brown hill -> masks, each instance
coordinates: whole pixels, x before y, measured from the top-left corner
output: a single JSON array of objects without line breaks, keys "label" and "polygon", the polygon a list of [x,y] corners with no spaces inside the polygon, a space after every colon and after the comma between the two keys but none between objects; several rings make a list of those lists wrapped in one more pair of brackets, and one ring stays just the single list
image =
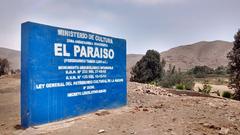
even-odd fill
[{"label": "brown hill", "polygon": [[177,47],[161,53],[161,55],[167,62],[177,66],[184,70],[189,69],[195,66],[200,65],[206,65],[210,67],[215,68],[222,65],[226,66],[228,62],[227,57],[227,53],[231,50],[233,46],[231,42],[221,41],[215,41],[209,42],[203,41],[191,45],[181,46]]},{"label": "brown hill", "polygon": [[[182,70],[186,70],[198,65],[206,65],[210,67],[215,68],[222,65],[225,66],[227,65],[228,61],[226,57],[228,52],[230,51],[233,46],[231,42],[221,41],[213,41],[209,42],[205,41],[201,41],[203,42],[200,42],[189,45],[180,46],[161,53],[162,58],[166,59],[167,65],[171,64],[176,66],[177,68],[181,68]],[[127,57],[128,65],[127,63],[128,75],[133,65],[135,65],[138,60],[140,60],[143,55],[134,54],[129,54]]]},{"label": "brown hill", "polygon": [[10,63],[10,67],[13,69],[20,69],[20,51],[18,51],[10,49],[0,47],[0,58],[4,59],[3,58],[9,59],[8,60]]},{"label": "brown hill", "polygon": [[[232,47],[232,43],[231,42],[221,41],[213,41],[211,42],[203,41],[190,45],[180,46],[161,53],[161,55],[167,62],[167,64],[171,64],[175,65],[183,70],[186,70],[191,68],[197,65],[206,65],[210,67],[215,68],[221,65],[227,66],[228,61],[226,57],[226,56]],[[0,58],[7,58],[10,62],[11,67],[14,69],[20,69],[20,51],[18,51],[0,47]],[[130,72],[132,67],[135,65],[138,60],[140,60],[143,55],[141,54],[128,54],[127,57],[127,67],[128,75]]]},{"label": "brown hill", "polygon": [[136,63],[138,61],[142,58],[143,55],[139,54],[128,54],[127,57],[127,73],[128,77],[129,77],[131,70],[131,69]]}]

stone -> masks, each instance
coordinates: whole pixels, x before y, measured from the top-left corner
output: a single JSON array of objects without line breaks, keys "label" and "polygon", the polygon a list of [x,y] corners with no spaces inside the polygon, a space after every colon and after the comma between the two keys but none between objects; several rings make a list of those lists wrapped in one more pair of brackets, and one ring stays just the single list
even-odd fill
[{"label": "stone", "polygon": [[212,124],[206,123],[201,124],[205,127],[212,129],[215,129],[220,130],[221,128]]},{"label": "stone", "polygon": [[98,132],[98,134],[101,134],[107,132],[103,129],[100,129]]},{"label": "stone", "polygon": [[135,133],[137,132],[133,131],[129,134],[137,134]]},{"label": "stone", "polygon": [[100,116],[104,116],[110,114],[110,112],[105,110],[102,111],[94,113],[96,114],[94,115]]},{"label": "stone", "polygon": [[211,102],[209,102],[208,105],[212,107],[216,107],[216,105]]},{"label": "stone", "polygon": [[221,127],[221,130],[219,131],[219,135],[227,135],[229,131],[229,129],[224,127]]},{"label": "stone", "polygon": [[144,108],[143,111],[148,112],[146,111],[150,111],[146,108]]},{"label": "stone", "polygon": [[163,107],[163,104],[159,104],[161,105],[154,105],[153,108],[155,109],[159,109]]}]

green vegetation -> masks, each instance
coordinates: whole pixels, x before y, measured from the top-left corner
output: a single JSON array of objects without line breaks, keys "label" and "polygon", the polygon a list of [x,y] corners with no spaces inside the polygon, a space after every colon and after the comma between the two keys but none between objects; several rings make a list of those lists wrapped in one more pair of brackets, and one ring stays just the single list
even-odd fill
[{"label": "green vegetation", "polygon": [[176,85],[176,89],[183,90],[185,89],[185,85],[181,83]]},{"label": "green vegetation", "polygon": [[6,59],[0,59],[0,76],[6,74],[10,71],[10,65],[8,60]]},{"label": "green vegetation", "polygon": [[165,72],[164,67],[166,62],[165,61],[160,59],[160,54],[156,51],[152,50],[148,50],[145,56],[139,61],[137,63],[132,69],[130,81],[133,81],[143,83],[150,83],[155,85],[159,85],[163,87],[169,88],[173,88],[173,87],[178,85],[182,85],[183,86],[178,86],[178,88],[183,87],[180,89],[192,90],[194,86],[194,80],[192,76],[181,72],[179,68],[177,72],[175,66],[169,65],[169,69]]},{"label": "green vegetation", "polygon": [[214,71],[214,74],[219,75],[224,75],[229,74],[229,70],[228,67],[221,66],[217,67]]},{"label": "green vegetation", "polygon": [[194,77],[199,78],[204,78],[209,74],[213,74],[214,70],[211,68],[207,66],[195,66],[195,67],[188,71],[188,73],[194,75]]},{"label": "green vegetation", "polygon": [[198,88],[198,91],[205,94],[209,94],[211,91],[212,87],[210,86],[208,81],[206,79],[203,84],[203,88],[201,89],[202,88]]},{"label": "green vegetation", "polygon": [[232,96],[232,93],[228,91],[224,91],[222,95],[222,97],[229,98],[233,97]]},{"label": "green vegetation", "polygon": [[235,40],[233,44],[234,44],[233,48],[229,53],[227,57],[228,57],[229,61],[229,66],[230,80],[229,84],[231,88],[232,88],[236,91],[235,92],[233,96],[234,99],[239,100],[240,100],[240,29],[236,34],[234,38]]},{"label": "green vegetation", "polygon": [[159,85],[166,88],[171,88],[175,86],[176,86],[177,89],[186,90],[192,90],[194,86],[194,81],[193,77],[190,76],[184,73],[178,72],[174,73],[166,73],[161,81],[158,82],[158,86]]},{"label": "green vegetation", "polygon": [[[137,63],[132,69],[130,81],[133,81],[143,83],[149,83],[153,85],[161,86],[167,88],[175,88],[181,90],[193,90],[194,88],[195,82],[199,82],[203,84],[203,88],[198,88],[198,91],[205,94],[209,94],[210,93],[212,89],[211,85],[209,84],[222,85],[227,85],[228,83],[228,79],[230,71],[227,67],[221,66],[218,67],[214,69],[207,66],[196,66],[188,71],[186,72],[181,72],[181,69],[177,69],[174,65],[169,64],[168,70],[164,70],[165,65],[166,63],[164,59],[161,59],[160,53],[154,50],[148,50],[145,56],[143,56],[141,60],[137,62]],[[212,92],[218,94],[216,95],[220,96],[220,92],[218,91],[212,91]],[[240,70],[240,65],[239,68]],[[240,72],[239,75],[240,77]]]},{"label": "green vegetation", "polygon": [[188,73],[188,74],[192,75],[196,78],[200,78],[213,77],[223,76],[227,76],[227,75],[229,72],[227,67],[221,66],[220,66],[215,69],[211,68],[207,66],[195,66],[195,67],[189,70]]},{"label": "green vegetation", "polygon": [[184,90],[184,89],[188,90],[192,90],[194,86],[194,82],[193,78],[189,75],[187,75],[187,74],[180,71],[180,68],[177,72],[175,66],[173,66],[170,64],[169,63],[169,67],[167,71],[163,73],[165,74],[164,75],[162,79],[163,80],[159,80],[157,81],[157,85],[159,85],[166,88],[173,88],[175,85],[177,89],[181,89]]},{"label": "green vegetation", "polygon": [[137,62],[135,66],[132,69],[130,81],[133,81],[143,83],[149,83],[156,80],[161,80],[163,76],[164,70],[163,68],[165,64],[165,62],[164,60],[160,61],[160,56],[159,52],[158,52],[154,50],[148,50],[145,56],[143,56],[141,60]]}]

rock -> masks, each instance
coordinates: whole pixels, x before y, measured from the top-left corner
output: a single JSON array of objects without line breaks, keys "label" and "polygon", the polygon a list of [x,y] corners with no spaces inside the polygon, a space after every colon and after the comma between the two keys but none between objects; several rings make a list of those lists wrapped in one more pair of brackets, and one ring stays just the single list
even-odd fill
[{"label": "rock", "polygon": [[135,133],[137,132],[133,131],[129,134],[137,134]]},{"label": "rock", "polygon": [[136,112],[140,111],[140,109],[136,106],[134,109]]},{"label": "rock", "polygon": [[205,127],[212,129],[215,129],[220,130],[221,128],[216,126],[212,124],[206,123],[201,124]]},{"label": "rock", "polygon": [[216,105],[211,102],[209,102],[208,105],[212,107],[216,107]]},{"label": "rock", "polygon": [[163,107],[163,104],[159,104],[161,105],[154,105],[153,108],[155,109],[159,109]]},{"label": "rock", "polygon": [[110,112],[105,110],[102,111],[94,113],[96,114],[94,115],[100,116],[104,116],[110,114]]},{"label": "rock", "polygon": [[13,127],[17,130],[23,129],[24,128],[20,125],[18,124]]},{"label": "rock", "polygon": [[150,90],[146,90],[145,93],[149,94],[151,91]]},{"label": "rock", "polygon": [[143,111],[148,112],[146,111],[150,111],[146,108],[144,108]]},{"label": "rock", "polygon": [[141,100],[137,100],[136,103],[141,104],[143,102]]},{"label": "rock", "polygon": [[135,89],[135,91],[140,91],[142,89]]},{"label": "rock", "polygon": [[174,123],[177,119],[178,118],[173,118],[172,120]]},{"label": "rock", "polygon": [[224,127],[221,127],[221,130],[219,131],[219,135],[227,135],[229,131],[229,129]]},{"label": "rock", "polygon": [[107,132],[103,129],[100,129],[98,132],[98,134],[101,134]]}]

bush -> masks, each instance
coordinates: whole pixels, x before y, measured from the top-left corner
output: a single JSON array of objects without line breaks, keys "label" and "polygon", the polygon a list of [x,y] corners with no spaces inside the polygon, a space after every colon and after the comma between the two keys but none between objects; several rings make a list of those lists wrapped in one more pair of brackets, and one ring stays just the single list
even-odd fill
[{"label": "bush", "polygon": [[217,67],[214,71],[215,74],[220,75],[224,75],[228,73],[228,68],[223,66],[218,66],[220,67]]},{"label": "bush", "polygon": [[205,80],[203,84],[203,88],[201,89],[202,88],[198,88],[198,91],[205,94],[209,94],[210,93],[212,88],[208,83],[209,82]]},{"label": "bush", "polygon": [[204,78],[209,74],[213,74],[214,73],[214,69],[211,68],[207,66],[195,66],[195,67],[189,70],[188,72],[189,74],[193,74],[196,78]]},{"label": "bush", "polygon": [[176,87],[176,89],[183,90],[185,89],[185,85],[181,83],[182,84],[177,84]]},{"label": "bush", "polygon": [[158,86],[159,85],[166,88],[171,88],[177,84],[181,83],[182,77],[180,74],[175,74],[177,73],[171,74],[168,73],[164,75],[163,79],[158,82]]},{"label": "bush", "polygon": [[184,79],[183,84],[185,85],[185,89],[188,90],[193,90],[195,83],[194,82],[194,78],[191,76],[186,76]]},{"label": "bush", "polygon": [[228,91],[224,91],[222,95],[222,97],[229,98],[233,97],[232,96],[232,93]]},{"label": "bush", "polygon": [[155,80],[161,80],[161,79],[163,75],[164,70],[163,69],[165,62],[165,61],[160,62],[160,53],[154,50],[148,50],[145,56],[143,56],[141,60],[137,62],[135,66],[132,68],[130,81],[138,82],[143,83],[149,83]]},{"label": "bush", "polygon": [[6,59],[0,59],[0,76],[6,74],[10,71],[10,65],[8,60]]},{"label": "bush", "polygon": [[166,88],[173,88],[171,87],[176,86],[177,89],[181,89],[192,90],[195,84],[194,81],[193,77],[190,76],[183,73],[167,73],[163,78],[158,84],[159,85]]}]

